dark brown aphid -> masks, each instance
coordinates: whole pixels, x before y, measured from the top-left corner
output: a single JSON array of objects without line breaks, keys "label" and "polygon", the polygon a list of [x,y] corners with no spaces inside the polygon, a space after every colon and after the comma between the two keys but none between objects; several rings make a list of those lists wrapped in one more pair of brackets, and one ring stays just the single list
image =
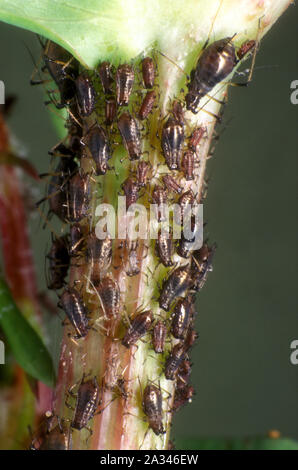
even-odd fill
[{"label": "dark brown aphid", "polygon": [[237,55],[240,61],[251,49],[253,49],[256,45],[256,41],[254,40],[249,40],[245,42],[244,42],[239,49],[237,53]]},{"label": "dark brown aphid", "polygon": [[113,81],[111,75],[111,67],[110,63],[105,61],[100,64],[98,70],[99,75],[103,89],[104,93],[107,94],[112,93],[112,89],[111,88]]},{"label": "dark brown aphid", "polygon": [[147,89],[153,88],[155,79],[155,68],[153,59],[149,57],[147,57],[142,60],[142,73],[144,85]]},{"label": "dark brown aphid", "polygon": [[126,197],[126,211],[132,204],[136,203],[137,200],[139,196],[139,186],[136,180],[132,177],[128,177],[124,182],[122,185],[122,188]]},{"label": "dark brown aphid", "polygon": [[70,255],[73,256],[77,255],[78,253],[82,248],[83,243],[84,239],[84,234],[81,225],[77,223],[71,226],[70,231]]},{"label": "dark brown aphid", "polygon": [[181,166],[184,172],[186,180],[189,181],[194,179],[194,154],[192,150],[187,150],[183,155],[182,160],[182,164]]},{"label": "dark brown aphid", "polygon": [[[53,417],[52,415],[49,419],[47,416],[46,429],[39,437],[33,439],[32,444],[31,442],[30,450],[71,450],[72,446],[72,442],[71,435],[59,418],[57,418],[57,423],[54,427],[51,425]],[[36,441],[39,444],[36,448]]]},{"label": "dark brown aphid", "polygon": [[162,394],[160,388],[159,388],[153,384],[148,384],[145,388],[143,394],[143,400],[142,404],[143,406],[143,410],[145,414],[148,419],[149,426],[153,431],[157,435],[163,434],[165,432],[163,427],[162,420]]},{"label": "dark brown aphid", "polygon": [[76,93],[80,115],[83,117],[87,117],[94,111],[95,105],[95,99],[96,93],[91,80],[90,77],[83,72],[77,78],[75,82],[76,88]]},{"label": "dark brown aphid", "polygon": [[88,174],[81,175],[80,173],[77,173],[69,179],[69,191],[68,198],[69,196],[68,213],[67,217],[70,222],[78,222],[88,215],[90,198],[91,194],[90,179]]},{"label": "dark brown aphid", "polygon": [[105,100],[105,121],[106,125],[110,125],[114,122],[116,115],[117,111],[117,107],[116,100],[112,98],[110,98]]},{"label": "dark brown aphid", "polygon": [[141,259],[139,254],[138,253],[138,240],[136,241],[132,241],[128,249],[128,256],[127,263],[125,271],[127,275],[131,277],[139,274],[140,272]]},{"label": "dark brown aphid", "polygon": [[144,187],[147,185],[148,179],[148,173],[150,169],[150,164],[144,161],[139,161],[138,164],[136,172],[136,179],[139,186],[140,187]]},{"label": "dark brown aphid", "polygon": [[155,325],[152,331],[152,343],[155,353],[163,353],[164,351],[165,342],[167,330],[166,323],[162,321],[158,321]]},{"label": "dark brown aphid", "polygon": [[183,107],[181,103],[179,101],[175,100],[173,103],[172,108],[172,113],[176,121],[182,125],[183,127],[184,123],[184,116]]},{"label": "dark brown aphid", "polygon": [[190,216],[192,207],[195,201],[194,195],[192,191],[193,190],[188,190],[181,195],[178,200],[178,203],[180,207],[181,211],[181,223],[186,220],[186,218]]},{"label": "dark brown aphid", "polygon": [[182,344],[179,343],[174,346],[167,359],[165,365],[165,369],[164,371],[166,379],[170,380],[174,380],[176,376],[181,363],[185,358],[185,350]]},{"label": "dark brown aphid", "polygon": [[175,299],[183,294],[191,287],[192,283],[189,273],[189,269],[186,267],[180,267],[172,271],[167,279],[163,283],[163,284],[159,299],[159,306],[168,312],[170,310],[171,306]]},{"label": "dark brown aphid", "polygon": [[170,230],[168,234],[167,232],[160,230],[159,229],[158,236],[156,243],[156,249],[157,255],[160,260],[164,266],[169,267],[173,265],[172,257],[173,255],[174,249],[173,242],[172,233]]},{"label": "dark brown aphid", "polygon": [[197,332],[190,326],[188,330],[183,344],[184,346],[184,350],[187,352],[192,347],[199,336]]},{"label": "dark brown aphid", "polygon": [[206,128],[202,127],[198,127],[200,128],[195,129],[192,135],[191,136],[188,144],[189,148],[195,152],[197,151],[197,148],[202,138],[206,132]]},{"label": "dark brown aphid", "polygon": [[182,192],[182,188],[181,187],[174,178],[170,175],[167,175],[167,174],[162,177],[163,182],[167,189],[174,192],[179,194]]},{"label": "dark brown aphid", "polygon": [[86,254],[86,258],[91,271],[90,278],[94,285],[98,284],[102,276],[108,269],[111,263],[112,257],[112,239],[108,236],[104,239],[98,239],[95,233],[90,233],[87,238],[86,245],[87,245]]},{"label": "dark brown aphid", "polygon": [[62,288],[65,283],[65,278],[67,275],[68,270],[70,261],[69,250],[69,243],[68,236],[66,235],[61,237],[53,239],[52,245],[50,251],[47,256],[49,260],[49,273],[50,281],[47,288],[56,290]]},{"label": "dark brown aphid", "polygon": [[67,104],[74,98],[76,90],[74,81],[78,75],[79,64],[77,60],[73,58],[71,54],[60,46],[53,42],[48,40],[45,46],[43,54],[43,58],[47,69],[53,79],[58,87],[61,99],[61,103],[56,104],[58,108],[64,107]]},{"label": "dark brown aphid", "polygon": [[131,116],[129,112],[125,112],[121,114],[118,120],[118,127],[125,147],[128,152],[130,160],[134,160],[139,159],[141,155],[141,144],[140,131],[136,120]]},{"label": "dark brown aphid", "polygon": [[53,213],[59,217],[63,221],[67,221],[68,209],[69,179],[73,173],[75,173],[77,169],[77,165],[75,161],[70,158],[61,158],[59,163],[54,172],[54,174],[50,181],[48,188],[48,193],[49,207],[50,213]]},{"label": "dark brown aphid", "polygon": [[153,314],[151,310],[147,310],[135,316],[131,323],[131,324],[122,340],[122,345],[129,348],[138,341],[141,337],[145,335],[152,325],[153,321]]},{"label": "dark brown aphid", "polygon": [[192,70],[190,80],[188,84],[188,92],[185,97],[186,104],[186,108],[194,113],[196,113],[201,98],[211,91],[217,84],[223,80],[232,72],[238,61],[233,43],[231,42],[232,38],[228,37],[214,42],[207,47],[202,53],[198,60],[196,67]]},{"label": "dark brown aphid", "polygon": [[186,385],[182,388],[176,389],[174,399],[172,410],[173,411],[177,412],[181,407],[187,403],[191,403],[193,395],[194,395],[195,391],[193,386],[189,385]]},{"label": "dark brown aphid", "polygon": [[120,307],[120,290],[117,282],[110,277],[111,276],[107,276],[102,278],[98,286],[95,287],[101,300],[103,310],[106,317],[110,319],[117,317],[119,313]]},{"label": "dark brown aphid", "polygon": [[155,185],[153,189],[152,196],[152,202],[158,206],[156,209],[157,211],[157,221],[160,222],[165,220],[166,218],[166,209],[167,197],[167,193],[166,189],[160,186],[156,185]]},{"label": "dark brown aphid", "polygon": [[184,140],[184,132],[183,127],[174,117],[170,116],[166,122],[162,130],[162,138],[161,142],[163,153],[166,163],[170,170],[175,170],[179,168],[181,159],[182,151]]},{"label": "dark brown aphid", "polygon": [[177,303],[174,309],[172,317],[171,328],[171,332],[173,336],[177,339],[182,339],[186,336],[188,327],[192,318],[192,314],[193,306],[192,301],[188,298],[180,299]]},{"label": "dark brown aphid", "polygon": [[139,119],[142,120],[146,119],[148,116],[152,111],[155,103],[156,98],[156,94],[153,90],[147,92],[142,102],[138,115]]},{"label": "dark brown aphid", "polygon": [[130,94],[131,94],[134,82],[134,72],[133,67],[127,64],[123,64],[118,67],[116,73],[116,94],[117,104],[120,106],[127,106],[129,102]]},{"label": "dark brown aphid", "polygon": [[191,365],[189,359],[187,358],[182,361],[178,369],[177,376],[177,380],[176,387],[179,388],[183,388],[188,383],[191,372]]},{"label": "dark brown aphid", "polygon": [[205,283],[209,272],[212,271],[212,261],[216,248],[216,243],[210,247],[205,243],[200,249],[193,252],[192,260],[191,265],[191,274],[194,281],[193,290],[197,291],[201,290]]},{"label": "dark brown aphid", "polygon": [[110,147],[106,133],[100,125],[96,124],[92,126],[84,138],[84,142],[87,146],[94,161],[96,165],[96,175],[104,175],[109,168],[108,162],[111,157],[111,152]]},{"label": "dark brown aphid", "polygon": [[63,292],[57,305],[63,309],[70,322],[75,329],[76,333],[76,338],[86,337],[89,328],[88,321],[88,313],[84,303],[81,296],[78,291],[74,288],[67,287]]},{"label": "dark brown aphid", "polygon": [[96,377],[87,381],[84,381],[84,376],[78,389],[75,409],[74,416],[73,420],[71,424],[72,428],[80,430],[86,427],[90,419],[92,419],[98,407],[100,400],[100,389],[96,379]]}]

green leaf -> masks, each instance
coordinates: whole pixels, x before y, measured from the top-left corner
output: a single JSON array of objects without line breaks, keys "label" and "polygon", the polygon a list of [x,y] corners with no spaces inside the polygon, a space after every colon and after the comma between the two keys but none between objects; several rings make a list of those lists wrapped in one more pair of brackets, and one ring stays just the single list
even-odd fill
[{"label": "green leaf", "polygon": [[216,438],[198,439],[180,439],[175,442],[175,446],[177,450],[298,450],[298,442],[291,439],[283,438],[255,437],[257,438],[237,439],[220,439]]},{"label": "green leaf", "polygon": [[47,349],[39,336],[24,317],[17,307],[5,282],[0,278],[0,326],[11,349],[16,361],[28,374],[49,386],[53,386],[55,375],[52,360]]},{"label": "green leaf", "polygon": [[[224,37],[235,33],[232,2],[238,2],[238,0],[230,0],[220,5],[220,13],[218,0],[149,0],[29,0],[0,0],[0,20],[27,29],[51,39],[69,51],[86,67],[93,68],[102,60],[109,60],[113,62],[131,60],[154,45],[164,52],[175,53],[178,47],[182,57],[189,52],[185,44],[189,44],[190,50],[196,54],[212,29],[214,39],[217,35]],[[244,8],[237,12],[237,32],[242,31],[237,40],[249,37],[256,38],[259,19],[265,12],[265,7],[255,12],[248,11]],[[281,7],[287,0],[281,0]]]}]

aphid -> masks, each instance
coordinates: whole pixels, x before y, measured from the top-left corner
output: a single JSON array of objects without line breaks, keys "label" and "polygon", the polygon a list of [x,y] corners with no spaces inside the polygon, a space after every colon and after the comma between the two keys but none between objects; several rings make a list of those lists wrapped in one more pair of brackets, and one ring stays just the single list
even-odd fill
[{"label": "aphid", "polygon": [[82,247],[83,242],[84,240],[84,236],[82,228],[77,222],[76,224],[73,224],[70,228],[70,247],[69,251],[71,256],[75,256]]},{"label": "aphid", "polygon": [[179,101],[175,100],[173,103],[172,108],[172,113],[176,121],[182,125],[183,127],[184,123],[184,116],[183,107],[181,103]]},{"label": "aphid", "polygon": [[198,60],[196,67],[192,70],[190,80],[188,84],[188,92],[185,97],[186,104],[186,108],[194,113],[196,113],[201,98],[211,91],[214,87],[228,76],[232,72],[238,61],[235,51],[235,47],[231,41],[232,37],[228,37],[214,42],[207,47],[202,53]]},{"label": "aphid", "polygon": [[87,238],[86,245],[87,245],[86,252],[86,258],[90,268],[91,274],[91,280],[95,286],[97,285],[103,273],[107,271],[111,263],[112,257],[112,239],[108,236],[104,239],[98,239],[95,233],[90,233]]},{"label": "aphid", "polygon": [[186,385],[182,388],[176,389],[173,403],[172,410],[173,411],[177,412],[183,405],[187,403],[191,403],[193,395],[194,395],[195,391],[193,386],[189,385]]},{"label": "aphid", "polygon": [[163,284],[159,299],[159,306],[165,310],[169,311],[174,300],[178,297],[185,293],[192,285],[192,281],[189,274],[189,268],[182,266],[184,267],[179,267],[172,271],[167,279],[163,283]]},{"label": "aphid", "polygon": [[192,260],[191,265],[191,274],[194,281],[193,288],[194,291],[198,291],[201,290],[205,283],[209,272],[212,271],[212,261],[216,248],[216,243],[210,247],[205,243],[199,250],[193,252]]},{"label": "aphid", "polygon": [[129,348],[138,341],[141,337],[145,335],[152,325],[153,321],[153,314],[151,310],[148,310],[136,315],[132,321],[131,324],[122,340],[122,345]]},{"label": "aphid", "polygon": [[161,321],[158,321],[155,325],[152,331],[152,343],[155,353],[163,353],[164,351],[165,341],[166,337],[167,329],[165,322]]},{"label": "aphid", "polygon": [[181,211],[181,223],[186,220],[187,217],[191,215],[191,210],[193,205],[195,201],[194,195],[192,191],[193,190],[188,190],[181,195],[178,200],[178,203],[180,207]]},{"label": "aphid", "polygon": [[177,378],[176,387],[179,388],[183,388],[188,382],[191,372],[191,365],[189,359],[187,358],[182,361],[178,369],[177,374]]},{"label": "aphid", "polygon": [[101,300],[103,310],[105,315],[108,319],[112,319],[117,317],[119,313],[120,309],[120,291],[118,283],[109,276],[105,276],[96,287],[97,292]]},{"label": "aphid", "polygon": [[132,91],[134,80],[134,72],[133,67],[127,64],[123,64],[118,67],[116,73],[116,94],[117,104],[120,106],[127,106],[129,101],[130,95]]},{"label": "aphid", "polygon": [[125,112],[120,115],[118,122],[118,127],[125,147],[128,152],[130,160],[134,160],[139,159],[141,155],[141,144],[140,131],[136,120],[131,116],[129,112]]},{"label": "aphid", "polygon": [[58,108],[63,107],[67,104],[74,98],[76,89],[74,81],[78,74],[79,64],[77,60],[73,58],[69,52],[50,40],[48,40],[45,46],[43,54],[43,58],[47,69],[53,79],[58,87],[61,99],[61,103],[56,105]]},{"label": "aphid", "polygon": [[76,88],[76,93],[78,104],[80,114],[82,117],[86,117],[90,115],[94,111],[95,105],[95,99],[96,93],[91,80],[90,77],[83,72],[77,78],[75,82]]},{"label": "aphid", "polygon": [[144,161],[140,161],[138,164],[136,172],[136,179],[139,186],[140,187],[144,187],[147,185],[148,179],[148,173],[150,169],[150,164]]},{"label": "aphid", "polygon": [[194,154],[192,150],[187,150],[183,155],[182,160],[182,164],[181,166],[184,172],[186,180],[189,181],[194,179]]},{"label": "aphid", "polygon": [[194,217],[191,217],[190,221],[191,225],[191,233],[189,234],[189,238],[182,233],[181,239],[180,239],[177,247],[177,251],[178,255],[184,258],[188,258],[191,254],[194,248],[195,242],[197,240],[198,236],[198,231],[200,230],[201,226],[200,224],[196,222]]},{"label": "aphid", "polygon": [[88,174],[80,175],[80,173],[77,173],[69,179],[69,191],[68,195],[69,199],[68,210],[67,219],[68,217],[69,222],[78,222],[88,215],[90,198],[91,194],[90,179]]},{"label": "aphid", "polygon": [[182,344],[179,343],[174,346],[167,359],[165,365],[165,369],[164,371],[166,379],[170,380],[174,380],[176,376],[181,363],[185,359],[185,355],[186,355],[184,347]]},{"label": "aphid", "polygon": [[[53,416],[51,418],[47,418],[46,429],[45,433],[41,436],[37,438],[34,438],[31,444],[30,450],[71,450],[72,446],[72,442],[71,435],[65,427],[61,422],[59,418],[57,417],[58,424],[52,428],[51,424]],[[35,441],[41,442],[37,448],[35,445]]]},{"label": "aphid", "polygon": [[105,121],[106,125],[110,125],[114,122],[116,115],[117,111],[117,107],[116,100],[112,98],[110,98],[105,100]]},{"label": "aphid", "polygon": [[157,221],[160,222],[165,220],[166,218],[166,213],[165,215],[166,209],[167,197],[167,193],[166,189],[160,186],[156,185],[155,184],[152,194],[152,200],[154,205],[155,203],[158,207],[156,208],[157,212]]},{"label": "aphid", "polygon": [[170,175],[167,174],[162,177],[163,182],[167,189],[168,189],[179,194],[182,192],[182,188],[181,187],[174,178]]},{"label": "aphid", "polygon": [[132,204],[136,203],[137,200],[139,196],[139,186],[136,180],[132,177],[128,177],[124,182],[122,185],[122,188],[126,197],[126,211]]},{"label": "aphid", "polygon": [[50,212],[56,215],[63,221],[67,220],[68,210],[68,203],[69,181],[70,176],[77,170],[77,165],[75,161],[69,158],[61,158],[59,163],[54,172],[54,174],[50,181],[48,188],[48,192],[49,208]]},{"label": "aphid", "polygon": [[70,322],[75,329],[76,333],[76,338],[81,338],[86,336],[88,332],[89,327],[88,322],[88,312],[83,301],[81,296],[75,288],[68,287],[62,292],[58,306],[62,308],[66,314]]},{"label": "aphid", "polygon": [[206,132],[206,128],[202,127],[200,127],[195,129],[190,138],[188,145],[191,150],[193,150],[193,152],[196,152],[198,146],[202,138]]},{"label": "aphid", "polygon": [[156,94],[154,90],[147,92],[143,100],[138,113],[138,118],[141,120],[145,120],[152,111],[155,103],[156,98]]},{"label": "aphid", "polygon": [[174,170],[179,168],[184,140],[184,132],[183,127],[174,117],[170,116],[166,122],[162,130],[162,137],[161,142],[163,153],[166,163],[170,170]]},{"label": "aphid", "polygon": [[142,73],[144,85],[147,89],[153,88],[155,79],[155,68],[153,59],[149,57],[147,57],[142,60]]},{"label": "aphid", "polygon": [[172,233],[170,230],[168,234],[167,232],[160,230],[159,229],[158,236],[156,243],[156,249],[157,255],[164,266],[169,267],[173,265],[172,257],[173,255],[174,249],[173,242]]},{"label": "aphid", "polygon": [[68,270],[70,261],[69,250],[69,243],[68,236],[66,235],[61,237],[53,239],[52,245],[50,251],[47,256],[49,260],[49,271],[50,281],[47,288],[57,290],[62,288],[65,283],[65,278],[67,275]]},{"label": "aphid", "polygon": [[107,94],[112,93],[111,84],[112,86],[113,81],[111,75],[111,67],[110,63],[105,61],[100,64],[98,70],[99,75],[103,89],[104,93]]},{"label": "aphid", "polygon": [[125,271],[127,275],[131,277],[139,274],[140,272],[140,268],[141,260],[139,255],[138,254],[138,240],[135,242],[131,242],[131,244],[128,251],[127,263]]},{"label": "aphid", "polygon": [[256,45],[256,41],[254,40],[249,40],[245,42],[241,45],[241,46],[237,52],[237,55],[240,61],[251,49],[253,49]]},{"label": "aphid", "polygon": [[190,326],[187,333],[183,344],[184,346],[184,350],[187,352],[192,347],[199,336],[197,332]]},{"label": "aphid", "polygon": [[99,125],[95,123],[90,129],[84,138],[84,142],[87,146],[94,161],[96,166],[96,175],[104,175],[109,168],[108,161],[111,157],[111,152],[110,147],[106,133],[103,128]]},{"label": "aphid", "polygon": [[192,317],[192,313],[193,305],[189,298],[181,299],[177,302],[172,315],[171,330],[172,335],[177,339],[183,339],[186,335],[188,326],[189,326]]},{"label": "aphid", "polygon": [[89,420],[93,418],[96,411],[100,402],[100,389],[96,379],[96,377],[87,381],[84,381],[84,376],[78,388],[74,417],[71,424],[72,428],[80,430],[87,427]]},{"label": "aphid", "polygon": [[162,394],[160,388],[159,388],[153,384],[148,384],[145,388],[143,394],[143,401],[142,399],[143,410],[145,414],[148,419],[149,426],[153,431],[157,435],[163,434],[165,432],[163,427],[162,420]]}]

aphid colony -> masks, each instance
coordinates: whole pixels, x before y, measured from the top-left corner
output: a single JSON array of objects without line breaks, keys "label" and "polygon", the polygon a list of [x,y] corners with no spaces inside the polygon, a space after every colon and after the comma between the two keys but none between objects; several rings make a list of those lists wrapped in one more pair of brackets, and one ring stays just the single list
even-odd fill
[{"label": "aphid colony", "polygon": [[[53,237],[51,249],[48,254],[48,287],[57,291],[59,299],[58,306],[65,312],[69,334],[75,342],[85,341],[94,324],[86,290],[86,282],[76,279],[67,284],[68,270],[74,271],[83,267],[94,294],[100,304],[106,327],[99,334],[116,331],[114,340],[119,342],[124,354],[129,349],[133,354],[141,340],[149,343],[152,353],[162,359],[163,369],[161,373],[166,379],[175,383],[175,391],[169,411],[174,412],[191,400],[195,390],[189,383],[191,368],[189,353],[198,335],[194,330],[195,310],[195,295],[203,286],[210,270],[215,247],[205,243],[200,249],[192,250],[193,240],[183,237],[177,241],[173,240],[172,229],[166,237],[161,227],[165,217],[162,206],[173,201],[180,206],[182,216],[192,204],[200,202],[188,183],[193,181],[200,161],[199,154],[200,146],[206,136],[206,130],[201,127],[188,131],[184,115],[186,109],[196,112],[199,100],[230,72],[236,64],[235,48],[228,38],[210,45],[203,53],[192,73],[186,96],[172,102],[167,116],[161,117],[158,102],[160,93],[156,79],[158,73],[156,60],[148,56],[133,64],[121,64],[115,67],[107,62],[101,63],[93,72],[82,70],[79,64],[69,53],[50,41],[45,44],[43,53],[44,67],[57,85],[59,96],[49,92],[49,100],[59,109],[65,107],[68,112],[67,126],[68,136],[49,152],[58,162],[49,176],[48,194],[41,202],[47,199],[49,206],[49,214],[55,214],[69,230],[67,234]],[[108,234],[103,240],[96,237],[92,215],[92,199],[103,185],[105,175],[116,172],[114,154],[120,143],[124,147],[126,156],[123,162],[125,178],[120,183],[120,193],[125,195],[127,209],[141,197],[147,194],[147,200],[157,205],[158,237],[144,250],[138,241],[124,240],[118,246]],[[82,374],[80,381],[69,388],[68,396],[76,401],[70,423],[58,417],[53,425],[48,425],[40,443],[32,448],[46,449],[71,448],[71,429],[83,430],[96,413],[102,412],[108,404],[102,402],[102,394],[105,389],[113,390],[116,394],[113,400],[118,398],[127,400],[129,396],[123,376],[113,380]],[[123,296],[117,280],[117,270],[124,270],[128,280],[135,276],[142,276],[142,262],[150,254],[154,257],[156,268],[162,267],[164,274],[157,299],[152,298],[152,305],[134,312],[124,314]],[[141,408],[151,430],[157,435],[165,433],[164,422],[163,392],[159,383],[149,380],[141,391]],[[158,133],[160,160],[165,169],[159,176],[155,175],[149,151],[143,151],[143,142],[148,134],[151,116],[155,114],[159,127]],[[216,74],[205,68],[206,63],[224,58],[222,70]],[[121,262],[120,267],[114,265],[117,255]],[[119,247],[126,253],[119,257]],[[246,54],[248,46],[239,53]],[[112,325],[121,326],[113,330]]]}]

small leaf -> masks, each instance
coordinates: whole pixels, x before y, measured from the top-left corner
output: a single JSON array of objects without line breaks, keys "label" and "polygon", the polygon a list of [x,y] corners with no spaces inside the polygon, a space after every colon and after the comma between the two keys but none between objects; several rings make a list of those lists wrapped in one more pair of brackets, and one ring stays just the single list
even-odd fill
[{"label": "small leaf", "polygon": [[16,361],[28,374],[39,380],[49,386],[53,386],[55,377],[52,360],[46,348],[41,339],[21,313],[16,305],[6,284],[1,278],[0,281],[0,325],[7,341],[10,346]]},{"label": "small leaf", "polygon": [[283,438],[255,437],[257,438],[237,439],[220,439],[216,438],[198,439],[180,439],[175,442],[175,446],[177,450],[298,450],[298,442],[291,439]]}]

